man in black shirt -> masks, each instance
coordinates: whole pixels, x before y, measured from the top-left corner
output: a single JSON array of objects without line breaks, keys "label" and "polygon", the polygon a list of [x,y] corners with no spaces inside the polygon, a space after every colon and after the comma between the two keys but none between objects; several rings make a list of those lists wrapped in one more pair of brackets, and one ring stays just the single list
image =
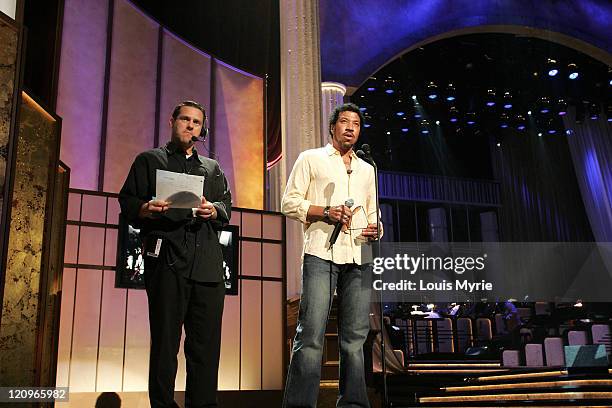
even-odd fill
[{"label": "man in black shirt", "polygon": [[[140,229],[144,244],[145,260],[144,278],[148,301],[151,342],[149,377],[149,396],[151,407],[179,407],[174,400],[174,387],[177,368],[177,357],[183,325],[186,333],[184,348],[187,366],[185,407],[215,407],[220,349],[221,323],[225,290],[223,279],[223,256],[216,232],[230,221],[231,195],[226,179],[217,161],[198,155],[193,142],[208,132],[205,126],[206,113],[201,105],[192,101],[185,101],[175,107],[169,122],[172,132],[170,141],[164,146],[141,153],[135,159],[119,196],[122,213],[130,224]],[[162,170],[205,177],[200,206],[192,209],[172,208],[172,204],[155,198],[156,170]]]}]

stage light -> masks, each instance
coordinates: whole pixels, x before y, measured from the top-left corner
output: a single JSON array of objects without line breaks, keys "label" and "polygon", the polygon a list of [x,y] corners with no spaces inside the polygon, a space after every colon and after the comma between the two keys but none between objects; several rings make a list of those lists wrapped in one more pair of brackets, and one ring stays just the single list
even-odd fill
[{"label": "stage light", "polygon": [[420,130],[422,134],[429,134],[429,122],[425,119],[423,119],[420,123],[421,129],[422,130]]},{"label": "stage light", "polygon": [[563,98],[559,99],[557,103],[558,109],[558,114],[559,116],[563,116],[567,114],[567,103]]},{"label": "stage light", "polygon": [[547,114],[545,113],[549,113],[550,109],[550,101],[548,97],[544,96],[545,97],[541,97],[539,101],[540,109],[540,113]]},{"label": "stage light", "polygon": [[427,87],[427,92],[428,98],[432,100],[436,99],[438,95],[437,92],[437,86],[432,80]]},{"label": "stage light", "polygon": [[495,103],[496,93],[494,89],[488,89],[487,91],[486,102],[486,106],[491,107],[495,105]]},{"label": "stage light", "polygon": [[595,103],[591,103],[589,106],[589,116],[591,120],[595,120],[599,119],[600,109],[599,105]]},{"label": "stage light", "polygon": [[387,131],[386,134],[389,135],[392,133],[389,131]]},{"label": "stage light", "polygon": [[416,112],[413,116],[415,117],[413,118],[420,119],[422,116],[423,115],[417,112],[417,114]]},{"label": "stage light", "polygon": [[567,67],[568,73],[568,77],[569,79],[574,80],[578,78],[579,77],[579,73],[577,65],[574,63],[570,63]]},{"label": "stage light", "polygon": [[548,132],[548,134],[555,134],[556,132],[556,130],[554,129],[549,129]]},{"label": "stage light", "polygon": [[539,137],[542,137],[543,135],[540,131],[538,134]]},{"label": "stage light", "polygon": [[392,89],[387,89],[386,88],[385,93],[389,94],[393,94],[394,92],[394,90]]},{"label": "stage light", "polygon": [[369,128],[371,125],[367,123],[365,123],[364,126],[364,128]]},{"label": "stage light", "polygon": [[449,83],[447,87],[447,95],[446,100],[450,102],[450,101],[454,101],[456,98],[456,90],[453,84],[451,83]]},{"label": "stage light", "polygon": [[440,121],[438,119],[437,121],[436,119],[435,124],[439,126],[440,125]]},{"label": "stage light", "polygon": [[509,123],[509,118],[507,114],[506,113],[502,113],[500,116],[500,127],[505,129],[506,128],[509,126],[508,121]]},{"label": "stage light", "polygon": [[528,115],[532,115],[532,111],[530,109],[527,113]]},{"label": "stage light", "polygon": [[365,107],[361,107],[358,109],[362,112],[366,111],[368,109]]},{"label": "stage light", "polygon": [[608,122],[612,122],[612,102],[608,102],[606,106],[606,112],[607,120]]},{"label": "stage light", "polygon": [[546,64],[546,68],[550,77],[553,77],[557,75],[559,71],[558,65],[556,60],[552,59],[549,58]]},{"label": "stage light", "polygon": [[396,111],[396,115],[401,117],[402,116],[406,115],[405,114],[405,112],[401,111],[397,112]]},{"label": "stage light", "polygon": [[501,144],[499,141],[497,144],[497,147],[500,147],[501,145]]},{"label": "stage light", "polygon": [[572,135],[573,131],[571,129],[567,129],[569,130],[565,130],[567,131],[565,132],[567,136],[568,136]]},{"label": "stage light", "polygon": [[516,124],[517,124],[516,128],[521,131],[526,129],[526,122],[524,116],[519,114],[519,115],[516,116]]},{"label": "stage light", "polygon": [[456,107],[454,106],[452,106],[449,111],[450,117],[450,122],[454,123],[458,121],[459,115],[459,113]]},{"label": "stage light", "polygon": [[505,91],[503,99],[504,99],[504,103],[503,107],[506,109],[511,109],[513,105],[512,102],[512,96],[510,92],[509,91]]},{"label": "stage light", "polygon": [[466,115],[466,122],[468,125],[472,125],[476,124],[476,114],[473,112],[468,112]]},{"label": "stage light", "polygon": [[407,128],[402,128],[401,131],[404,133],[406,133],[410,130]]},{"label": "stage light", "polygon": [[372,92],[376,90],[376,88],[374,87],[369,87],[368,86],[367,91]]}]

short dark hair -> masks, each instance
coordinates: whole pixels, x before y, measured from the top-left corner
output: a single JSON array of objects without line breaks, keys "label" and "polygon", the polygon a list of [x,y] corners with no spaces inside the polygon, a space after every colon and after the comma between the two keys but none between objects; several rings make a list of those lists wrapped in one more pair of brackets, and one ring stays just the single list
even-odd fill
[{"label": "short dark hair", "polygon": [[338,120],[340,113],[348,111],[358,113],[360,120],[360,127],[362,127],[365,121],[365,118],[362,112],[356,104],[350,103],[345,103],[338,106],[334,108],[334,109],[330,115],[329,120],[329,130],[330,136],[333,136],[332,128],[334,127]]},{"label": "short dark hair", "polygon": [[196,108],[202,111],[204,119],[208,118],[207,117],[206,112],[203,106],[197,102],[189,100],[185,100],[187,101],[183,101],[177,105],[175,107],[172,113],[172,118],[175,119],[177,118],[180,111],[182,107],[187,106]]}]

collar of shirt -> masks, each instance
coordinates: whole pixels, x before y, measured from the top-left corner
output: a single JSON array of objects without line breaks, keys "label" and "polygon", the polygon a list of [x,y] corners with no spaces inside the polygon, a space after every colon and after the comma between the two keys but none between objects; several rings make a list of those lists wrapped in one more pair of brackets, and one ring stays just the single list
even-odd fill
[{"label": "collar of shirt", "polygon": [[[329,156],[336,155],[337,155],[341,156],[341,152],[336,149],[331,143],[328,143],[325,147],[325,151],[327,152]],[[351,162],[353,163],[357,163],[359,162],[358,157],[352,148],[350,151],[350,155],[352,159],[354,159],[355,160]]]},{"label": "collar of shirt", "polygon": [[[169,141],[164,147],[165,150],[169,156],[170,156],[178,152],[179,154],[180,152],[183,157],[185,153],[177,144],[172,141]],[[197,152],[197,149],[194,147],[192,151],[192,156],[189,157],[194,157],[197,161],[201,163],[201,161]]]}]

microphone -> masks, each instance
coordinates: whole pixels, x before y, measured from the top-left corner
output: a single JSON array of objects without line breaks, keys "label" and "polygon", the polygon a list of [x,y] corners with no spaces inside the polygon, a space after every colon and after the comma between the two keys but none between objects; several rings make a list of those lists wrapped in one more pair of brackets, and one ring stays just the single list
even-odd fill
[{"label": "microphone", "polygon": [[[338,221],[336,224],[334,229],[329,240],[330,247],[334,245],[338,237],[343,225],[341,221]],[[354,205],[354,200],[351,198],[347,198],[347,199],[344,204],[346,206],[350,208]]]}]

